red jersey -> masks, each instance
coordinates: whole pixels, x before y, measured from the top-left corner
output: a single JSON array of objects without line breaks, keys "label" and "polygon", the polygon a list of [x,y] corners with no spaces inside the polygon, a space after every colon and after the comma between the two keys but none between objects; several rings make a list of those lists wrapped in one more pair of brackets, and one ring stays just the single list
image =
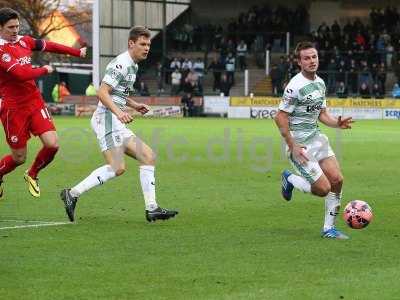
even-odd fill
[{"label": "red jersey", "polygon": [[80,56],[80,50],[48,41],[33,38],[29,36],[18,36],[17,42],[10,42],[0,39],[0,95],[3,107],[13,108],[34,107],[44,102],[34,80],[40,76],[47,74],[47,69],[43,67],[36,68],[32,68],[31,60],[32,50],[45,51],[71,55],[76,56]]}]

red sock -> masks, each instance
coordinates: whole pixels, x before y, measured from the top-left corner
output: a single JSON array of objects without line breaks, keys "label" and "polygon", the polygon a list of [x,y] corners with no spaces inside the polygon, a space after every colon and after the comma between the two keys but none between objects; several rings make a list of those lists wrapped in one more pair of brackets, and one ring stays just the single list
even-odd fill
[{"label": "red sock", "polygon": [[4,157],[3,157],[0,162],[0,179],[6,174],[11,172],[12,171],[18,166],[17,163],[13,160],[12,155],[8,155]]},{"label": "red sock", "polygon": [[54,158],[58,150],[58,146],[57,148],[53,147],[49,148],[47,147],[43,147],[39,152],[36,157],[34,162],[28,172],[28,175],[33,178],[37,178],[37,176],[40,170],[46,167]]}]

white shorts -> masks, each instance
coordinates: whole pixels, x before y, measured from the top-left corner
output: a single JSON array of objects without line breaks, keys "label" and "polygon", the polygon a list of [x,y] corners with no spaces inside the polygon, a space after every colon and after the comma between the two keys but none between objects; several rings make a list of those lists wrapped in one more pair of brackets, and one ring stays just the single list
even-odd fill
[{"label": "white shorts", "polygon": [[307,158],[308,156],[309,161],[304,164],[300,164],[294,160],[291,154],[288,150],[288,146],[286,149],[289,160],[296,171],[299,175],[303,176],[306,180],[312,184],[318,180],[323,173],[323,172],[318,162],[329,157],[335,156],[335,155],[331,147],[330,148],[328,137],[324,134],[319,133],[308,142],[302,144],[306,147],[305,151]]},{"label": "white shorts", "polygon": [[100,147],[102,152],[109,150],[116,147],[121,147],[127,139],[131,137],[135,137],[135,134],[122,123],[117,118],[111,111],[107,109],[108,110],[96,110],[93,115],[91,119],[91,124],[92,128],[95,133]]}]

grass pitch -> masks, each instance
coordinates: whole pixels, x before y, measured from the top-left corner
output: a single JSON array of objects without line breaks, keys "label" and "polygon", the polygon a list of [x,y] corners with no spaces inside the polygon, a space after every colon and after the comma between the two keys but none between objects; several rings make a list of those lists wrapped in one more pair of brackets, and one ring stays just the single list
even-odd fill
[{"label": "grass pitch", "polygon": [[[399,121],[358,121],[350,132],[324,128],[340,160],[345,179],[343,205],[353,199],[363,199],[372,206],[375,218],[368,228],[358,231],[349,229],[340,218],[338,226],[351,236],[350,241],[334,241],[321,239],[319,234],[323,223],[323,199],[296,192],[292,203],[286,203],[280,196],[280,171],[290,166],[282,153],[281,140],[272,121],[258,120],[196,119],[137,119],[131,128],[158,151],[158,163],[156,171],[158,203],[165,207],[178,209],[180,213],[175,219],[151,224],[146,223],[136,161],[128,159],[127,172],[122,176],[84,194],[79,201],[76,211],[77,223],[70,225],[54,224],[50,226],[42,225],[68,221],[58,194],[62,188],[74,185],[103,163],[94,135],[89,128],[89,119],[57,118],[56,123],[59,132],[61,148],[55,161],[40,174],[41,199],[34,199],[27,193],[22,174],[29,165],[40,145],[35,138],[30,141],[28,163],[5,177],[5,199],[0,202],[0,299],[319,299],[398,299],[400,270],[398,248],[400,244],[399,223],[400,210],[398,185],[400,176],[399,159]],[[2,133],[0,154],[8,152]]]}]

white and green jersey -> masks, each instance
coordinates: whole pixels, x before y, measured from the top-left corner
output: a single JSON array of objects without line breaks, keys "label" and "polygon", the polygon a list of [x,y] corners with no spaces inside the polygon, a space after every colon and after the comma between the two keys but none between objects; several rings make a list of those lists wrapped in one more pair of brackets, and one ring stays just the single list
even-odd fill
[{"label": "white and green jersey", "polygon": [[319,132],[318,119],[321,109],[326,108],[326,100],[325,96],[326,88],[324,81],[320,77],[316,76],[315,80],[310,80],[304,77],[302,73],[300,72],[290,80],[286,88],[278,109],[289,113],[289,128],[293,137],[297,143],[305,143],[313,137]]},{"label": "white and green jersey", "polygon": [[[131,57],[127,50],[115,58],[108,64],[105,71],[105,75],[102,81],[113,88],[110,94],[112,98],[114,103],[117,104],[123,111],[126,107],[127,97],[133,93],[134,89],[133,85],[134,85],[136,79],[136,75],[138,71],[138,66]],[[101,109],[105,109],[105,107],[100,101],[98,107]]]}]

